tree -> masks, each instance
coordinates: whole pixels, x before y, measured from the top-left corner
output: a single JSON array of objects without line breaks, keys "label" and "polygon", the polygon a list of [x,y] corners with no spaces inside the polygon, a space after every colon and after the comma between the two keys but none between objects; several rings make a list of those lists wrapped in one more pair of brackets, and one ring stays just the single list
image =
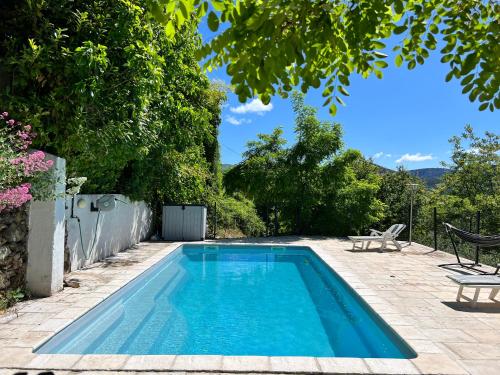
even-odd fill
[{"label": "tree", "polygon": [[315,205],[320,202],[321,188],[321,179],[324,163],[333,158],[342,146],[341,136],[342,132],[340,125],[320,120],[316,117],[317,109],[304,103],[304,95],[294,91],[292,99],[293,109],[295,113],[295,130],[297,142],[288,152],[288,167],[287,180],[291,182],[286,185],[285,189],[290,198],[291,209],[295,211],[295,231],[301,234],[304,230],[311,231],[308,227],[312,221]]},{"label": "tree", "polygon": [[[462,135],[451,137],[450,142],[453,146],[451,161],[442,165],[450,170],[443,176],[441,182],[433,189],[417,196],[422,197],[417,203],[419,207],[415,222],[415,240],[429,246],[434,246],[433,217],[433,210],[436,208],[438,222],[437,229],[438,249],[452,251],[452,245],[441,224],[446,221],[459,228],[473,232],[477,232],[476,215],[480,210],[480,232],[486,236],[500,232],[500,152],[499,136],[487,131],[483,137],[475,135],[471,126],[467,125]],[[500,260],[498,248],[490,248],[481,250],[481,261],[487,264],[496,265]],[[462,255],[470,259],[474,257],[475,247],[455,239]],[[392,204],[397,207],[397,202]]]},{"label": "tree", "polygon": [[0,24],[0,103],[14,115],[30,122],[38,135],[33,146],[66,158],[69,177],[85,176],[89,179],[82,189],[87,193],[117,192],[129,194],[132,198],[153,201],[193,203],[205,202],[211,191],[220,189],[220,178],[217,135],[220,118],[220,105],[226,94],[213,86],[202,72],[194,55],[201,42],[194,22],[186,22],[173,41],[169,40],[164,27],[152,19],[146,9],[146,0],[115,1],[111,0],[66,0],[20,1],[1,1],[0,11],[4,20]]},{"label": "tree", "polygon": [[394,42],[395,66],[406,65],[410,70],[421,64],[440,46],[441,61],[450,65],[446,80],[458,79],[472,102],[479,101],[479,110],[500,108],[500,68],[498,62],[500,51],[500,3],[492,0],[429,0],[425,1],[405,0],[358,0],[354,1],[312,0],[210,0],[147,0],[152,13],[164,25],[173,39],[177,30],[192,17],[200,19],[206,15],[209,28],[216,32],[223,23],[224,29],[201,49],[200,57],[207,58],[206,67],[226,66],[240,101],[259,95],[265,104],[276,92],[285,97],[298,84],[304,93],[311,87],[317,88],[325,81],[324,95],[333,115],[336,111],[335,101],[343,105],[342,96],[346,96],[351,74],[356,73],[366,77],[373,74],[382,79],[383,69],[387,67],[387,41]]},{"label": "tree", "polygon": [[451,163],[444,163],[444,167],[450,169],[450,173],[448,173],[444,176],[441,188],[447,193],[470,199],[474,204],[479,202],[485,196],[491,196],[500,193],[500,136],[490,132],[486,132],[483,139],[475,135],[471,126],[467,124],[462,135],[452,137],[449,142],[453,144],[453,149],[451,159]]},{"label": "tree", "polygon": [[[414,215],[413,217],[414,223],[420,218],[419,211],[423,203],[426,192],[425,184],[419,178],[412,175],[403,167],[399,167],[395,172],[391,171],[385,172],[382,176],[381,186],[377,196],[381,201],[385,203],[386,207],[384,220],[377,224],[380,230],[384,230],[396,223],[402,223],[408,225],[410,219],[409,216],[411,195],[413,194],[414,200],[413,205]],[[412,192],[411,184],[417,184],[416,190]]]},{"label": "tree", "polygon": [[273,211],[274,220],[273,231],[276,232],[280,229],[277,223],[277,210],[283,199],[283,187],[285,180],[285,176],[283,168],[286,157],[286,152],[284,148],[286,144],[286,140],[282,138],[283,130],[279,127],[274,130],[272,134],[259,134],[257,141],[251,141],[247,143],[247,150],[244,154],[245,162],[237,165],[228,171],[224,177],[224,184],[229,192],[244,192],[248,197],[252,199],[260,213],[265,219],[268,230],[270,226],[270,210]]},{"label": "tree", "polygon": [[[435,201],[445,202],[450,200],[461,201],[463,207],[470,207],[469,212],[482,211],[482,222],[481,226],[484,233],[498,233],[500,229],[500,136],[487,131],[482,138],[474,134],[472,126],[466,125],[462,135],[453,137],[449,140],[453,147],[451,163],[444,163],[445,167],[449,168],[450,172],[444,175],[442,183],[438,185],[437,191],[439,195]],[[448,204],[442,205],[450,208]]]},{"label": "tree", "polygon": [[351,150],[343,151],[342,146],[340,125],[319,120],[316,116],[316,108],[305,105],[303,94],[293,93],[293,107],[296,115],[295,124],[295,131],[297,142],[288,148],[284,148],[286,142],[281,138],[282,130],[278,128],[270,135],[259,135],[259,141],[249,142],[244,160],[227,172],[224,179],[225,186],[231,192],[241,192],[254,201],[259,211],[269,225],[269,207],[279,208],[279,213],[273,212],[273,229],[280,228],[281,233],[333,234],[340,235],[361,231],[371,224],[382,218],[384,206],[376,197],[380,181],[374,170],[364,167],[364,160],[359,152]]}]

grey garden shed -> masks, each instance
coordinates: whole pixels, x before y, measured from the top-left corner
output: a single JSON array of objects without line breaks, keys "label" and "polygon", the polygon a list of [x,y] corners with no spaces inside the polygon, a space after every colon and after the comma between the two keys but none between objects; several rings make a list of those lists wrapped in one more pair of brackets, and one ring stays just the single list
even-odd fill
[{"label": "grey garden shed", "polygon": [[162,236],[164,240],[177,241],[197,241],[205,239],[206,232],[207,210],[206,206],[202,205],[163,205],[162,220]]}]

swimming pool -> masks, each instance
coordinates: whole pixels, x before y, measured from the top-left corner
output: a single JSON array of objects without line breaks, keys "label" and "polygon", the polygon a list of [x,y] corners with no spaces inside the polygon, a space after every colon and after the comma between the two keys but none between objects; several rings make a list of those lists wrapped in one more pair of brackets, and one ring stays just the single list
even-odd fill
[{"label": "swimming pool", "polygon": [[202,355],[207,354],[234,355],[386,358],[413,358],[417,355],[353,290],[308,247],[232,246],[183,245],[38,348],[36,353],[93,354],[120,354],[143,355],[165,354]]}]

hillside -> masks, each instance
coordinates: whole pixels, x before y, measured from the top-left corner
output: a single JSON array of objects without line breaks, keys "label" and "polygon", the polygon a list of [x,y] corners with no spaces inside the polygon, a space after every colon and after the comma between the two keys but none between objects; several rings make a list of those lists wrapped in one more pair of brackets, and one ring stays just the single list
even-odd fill
[{"label": "hillside", "polygon": [[235,165],[233,164],[221,164],[222,173],[223,172],[225,172],[230,169]]},{"label": "hillside", "polygon": [[413,175],[420,178],[425,181],[427,186],[432,187],[439,183],[443,175],[448,172],[448,169],[442,168],[420,168],[422,169],[409,170],[408,172]]},{"label": "hillside", "polygon": [[[445,168],[420,168],[422,169],[407,170],[410,174],[419,178],[423,180],[427,186],[431,188],[437,185],[440,181],[442,177],[449,170]],[[380,174],[392,173],[395,172],[394,170],[375,164],[376,168],[377,166]]]}]

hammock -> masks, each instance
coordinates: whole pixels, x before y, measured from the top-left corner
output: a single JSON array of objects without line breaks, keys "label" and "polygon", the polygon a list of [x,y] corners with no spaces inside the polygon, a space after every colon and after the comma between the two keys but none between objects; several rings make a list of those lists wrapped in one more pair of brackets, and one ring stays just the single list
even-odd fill
[{"label": "hammock", "polygon": [[478,234],[468,232],[457,228],[447,223],[443,223],[446,229],[447,233],[453,232],[456,236],[460,238],[466,242],[482,247],[489,247],[496,246],[500,245],[500,234],[485,236]]},{"label": "hammock", "polygon": [[[443,266],[458,265],[462,267],[468,268],[482,273],[486,273],[473,267],[482,265],[479,262],[479,251],[480,247],[491,247],[500,245],[500,234],[485,236],[468,232],[457,228],[448,223],[442,223],[445,227],[447,233],[450,238],[454,251],[455,255],[457,259],[457,263],[442,264],[438,266]],[[463,263],[459,256],[457,247],[452,235],[452,233],[464,241],[476,246],[475,261],[472,263]],[[495,274],[499,272],[500,266],[496,270]]]}]

